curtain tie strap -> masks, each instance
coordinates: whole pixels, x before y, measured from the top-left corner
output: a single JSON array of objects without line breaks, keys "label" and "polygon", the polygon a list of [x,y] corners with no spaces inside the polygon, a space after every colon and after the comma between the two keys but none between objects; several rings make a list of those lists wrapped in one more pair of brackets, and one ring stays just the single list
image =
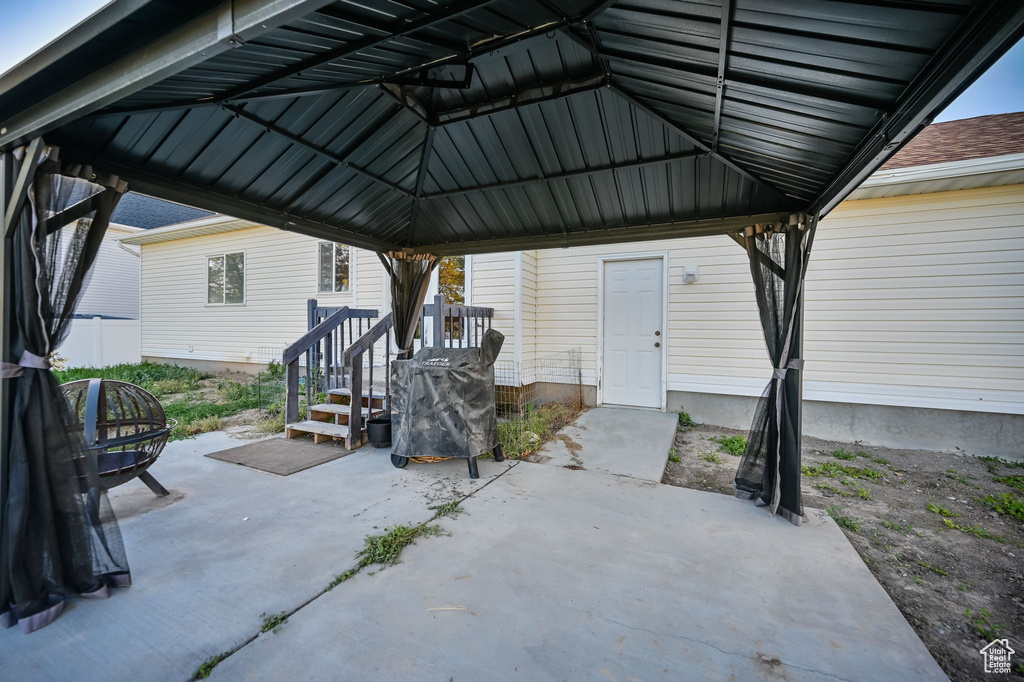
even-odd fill
[{"label": "curtain tie strap", "polygon": [[4,362],[0,363],[0,378],[6,379],[19,377],[23,375],[25,368],[41,369],[46,370],[50,369],[51,365],[48,358],[36,355],[26,350],[17,364],[9,363]]},{"label": "curtain tie strap", "polygon": [[791,359],[785,366],[775,368],[773,378],[776,379],[785,379],[787,373],[789,369],[802,370],[804,367],[804,359],[800,358]]}]

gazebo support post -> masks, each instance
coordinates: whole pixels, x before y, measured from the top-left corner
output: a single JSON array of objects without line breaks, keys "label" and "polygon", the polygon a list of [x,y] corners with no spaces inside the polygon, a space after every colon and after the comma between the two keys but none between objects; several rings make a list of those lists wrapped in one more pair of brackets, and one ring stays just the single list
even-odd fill
[{"label": "gazebo support post", "polygon": [[746,250],[762,326],[773,373],[758,404],[748,438],[746,450],[736,474],[736,496],[756,502],[795,524],[799,524],[803,515],[801,496],[802,398],[804,284],[817,218],[806,214],[796,214],[778,222],[751,225],[741,233],[730,236]]}]

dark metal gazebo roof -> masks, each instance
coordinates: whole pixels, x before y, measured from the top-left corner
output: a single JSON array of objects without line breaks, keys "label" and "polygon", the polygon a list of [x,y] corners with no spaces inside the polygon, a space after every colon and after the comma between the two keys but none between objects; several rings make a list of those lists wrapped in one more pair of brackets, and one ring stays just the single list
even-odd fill
[{"label": "dark metal gazebo roof", "polygon": [[0,149],[41,133],[68,156],[122,176],[136,191],[296,231],[380,250],[402,247],[437,253],[484,251],[728,232],[787,212],[829,210],[1018,39],[1024,25],[1024,3],[953,0],[874,2],[728,0],[701,2],[677,0],[365,0],[361,1],[235,0],[210,11],[208,2],[120,0],[0,78]]}]

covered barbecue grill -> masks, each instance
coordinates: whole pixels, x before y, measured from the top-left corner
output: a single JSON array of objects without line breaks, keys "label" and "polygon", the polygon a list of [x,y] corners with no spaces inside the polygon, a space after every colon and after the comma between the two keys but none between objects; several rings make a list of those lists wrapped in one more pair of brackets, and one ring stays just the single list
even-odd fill
[{"label": "covered barbecue grill", "polygon": [[395,467],[404,468],[410,459],[467,457],[471,479],[479,478],[476,457],[493,452],[496,462],[505,460],[498,439],[497,421],[494,397],[494,363],[502,347],[504,336],[492,328],[485,333],[478,348],[423,348],[410,360],[393,361],[392,366],[392,400],[394,444],[391,457]]}]

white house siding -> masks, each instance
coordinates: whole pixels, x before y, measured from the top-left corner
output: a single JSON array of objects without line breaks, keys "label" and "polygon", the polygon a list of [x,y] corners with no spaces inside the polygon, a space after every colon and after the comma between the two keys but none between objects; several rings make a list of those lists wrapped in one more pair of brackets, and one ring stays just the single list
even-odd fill
[{"label": "white house siding", "polygon": [[[279,352],[306,331],[306,299],[315,298],[323,305],[346,305],[385,310],[382,267],[373,252],[355,249],[354,268],[349,277],[355,284],[348,293],[317,292],[317,240],[259,225],[253,228],[143,245],[143,256],[141,349],[143,357],[239,363],[265,363],[268,353]],[[245,252],[245,304],[236,305],[206,305],[206,268],[207,256],[241,250]]]},{"label": "white house siding", "polygon": [[494,308],[493,327],[505,334],[506,338],[499,358],[500,362],[510,362],[515,360],[515,333],[516,317],[515,313],[516,287],[515,283],[516,257],[515,253],[500,253],[474,255],[471,260],[472,272],[472,305]]},{"label": "white house siding", "polygon": [[138,233],[136,229],[110,225],[102,242],[91,271],[90,279],[79,300],[76,313],[92,316],[106,316],[131,319],[137,319],[140,313],[139,302],[140,265],[138,258],[120,248],[116,240],[125,235]]},{"label": "white house siding", "polygon": [[[823,221],[815,242],[807,284],[805,392],[811,400],[1024,414],[1024,185],[846,202]],[[596,383],[598,256],[610,254],[669,252],[668,389],[674,391],[757,396],[770,375],[744,252],[724,236],[537,251],[536,352],[540,355],[582,345],[584,382]],[[681,283],[682,265],[699,265],[700,280],[691,286]]]}]

